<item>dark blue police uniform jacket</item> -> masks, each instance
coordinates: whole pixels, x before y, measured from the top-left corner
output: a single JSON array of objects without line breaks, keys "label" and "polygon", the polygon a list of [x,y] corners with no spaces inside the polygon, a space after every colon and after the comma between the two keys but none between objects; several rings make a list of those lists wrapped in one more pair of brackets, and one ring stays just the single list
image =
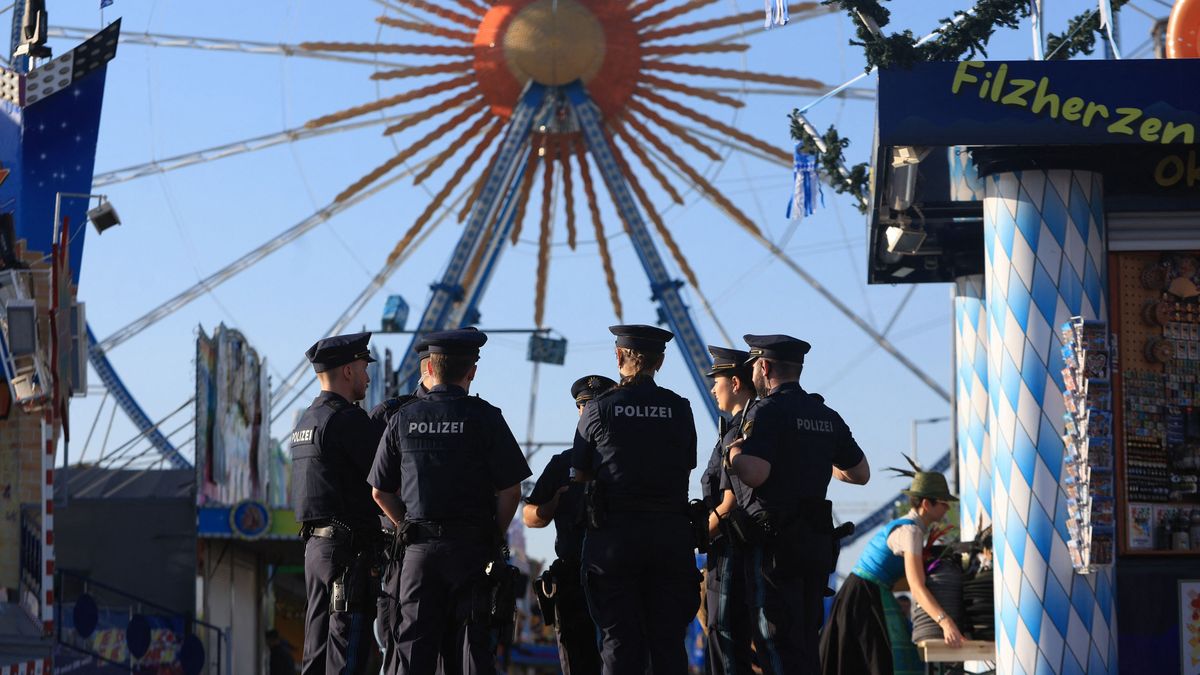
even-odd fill
[{"label": "dark blue police uniform jacket", "polygon": [[584,533],[583,514],[583,484],[571,481],[570,450],[565,450],[552,457],[537,480],[525,503],[537,506],[550,502],[561,487],[567,486],[567,490],[560,497],[553,519],[556,533],[555,542],[555,552],[559,559],[578,565],[581,558]]}]

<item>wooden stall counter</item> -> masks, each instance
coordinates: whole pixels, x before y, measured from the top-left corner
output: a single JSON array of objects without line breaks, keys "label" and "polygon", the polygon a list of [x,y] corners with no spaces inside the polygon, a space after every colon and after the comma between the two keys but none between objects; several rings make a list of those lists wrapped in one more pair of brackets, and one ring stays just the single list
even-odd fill
[{"label": "wooden stall counter", "polygon": [[947,669],[948,664],[957,664],[970,661],[991,662],[996,661],[996,646],[994,641],[964,640],[963,645],[957,648],[947,646],[943,640],[923,640],[917,644],[918,649],[921,659],[927,664],[926,673],[963,672],[957,668]]}]

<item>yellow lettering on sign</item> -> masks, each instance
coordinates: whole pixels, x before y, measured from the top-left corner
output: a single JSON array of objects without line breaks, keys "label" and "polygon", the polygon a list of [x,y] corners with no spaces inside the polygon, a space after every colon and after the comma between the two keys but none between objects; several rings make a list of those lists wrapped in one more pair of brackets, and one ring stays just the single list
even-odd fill
[{"label": "yellow lettering on sign", "polygon": [[1079,121],[1081,116],[1081,112],[1086,104],[1081,97],[1070,97],[1063,102],[1061,115],[1064,120],[1071,121]]},{"label": "yellow lettering on sign", "polygon": [[1013,88],[1009,93],[1005,95],[1001,101],[1002,104],[1020,107],[1028,107],[1028,101],[1023,97],[1036,86],[1033,80],[1017,78],[1011,81]]},{"label": "yellow lettering on sign", "polygon": [[1092,123],[1094,116],[1098,114],[1102,118],[1106,119],[1110,116],[1107,106],[1093,102],[1088,102],[1082,121],[1084,127],[1090,127]]},{"label": "yellow lettering on sign", "polygon": [[1195,131],[1192,123],[1185,123],[1177,125],[1173,122],[1168,121],[1162,135],[1162,144],[1176,143],[1176,139],[1182,136],[1181,142],[1187,144],[1193,144],[1195,141]]},{"label": "yellow lettering on sign", "polygon": [[963,84],[973,84],[979,81],[978,77],[971,75],[968,71],[984,67],[983,61],[965,61],[958,64],[952,86],[952,94],[958,94]]},{"label": "yellow lettering on sign", "polygon": [[1139,137],[1144,141],[1151,142],[1155,142],[1159,140],[1159,132],[1162,128],[1162,121],[1154,116],[1143,121],[1139,129]]},{"label": "yellow lettering on sign", "polygon": [[1184,173],[1184,166],[1182,158],[1176,155],[1168,155],[1159,161],[1154,172],[1154,179],[1157,185],[1166,188],[1172,187],[1180,181]]}]

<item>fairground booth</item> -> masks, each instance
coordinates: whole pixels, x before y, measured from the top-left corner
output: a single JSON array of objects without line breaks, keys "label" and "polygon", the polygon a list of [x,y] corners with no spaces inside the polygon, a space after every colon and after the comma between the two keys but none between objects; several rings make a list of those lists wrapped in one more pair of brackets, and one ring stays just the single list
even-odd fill
[{"label": "fairground booth", "polygon": [[1200,118],[1200,60],[931,62],[880,73],[869,246],[869,282],[880,284],[944,283],[953,287],[956,433],[964,540],[990,526],[994,548],[995,665],[999,673],[1194,673],[1200,666],[1200,502],[1196,488],[1200,461],[1200,163],[1196,149]]}]

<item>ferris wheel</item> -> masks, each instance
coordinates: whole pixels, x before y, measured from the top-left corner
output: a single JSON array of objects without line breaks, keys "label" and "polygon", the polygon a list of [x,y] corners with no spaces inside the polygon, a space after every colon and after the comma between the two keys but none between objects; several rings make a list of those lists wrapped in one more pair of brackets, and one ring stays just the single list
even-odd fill
[{"label": "ferris wheel", "polygon": [[[253,58],[309,65],[339,83],[360,79],[359,98],[305,97],[305,117],[285,110],[285,128],[207,144],[201,141],[229,131],[211,128],[171,143],[191,148],[178,153],[154,149],[152,161],[98,161],[95,191],[123,192],[123,202],[159,191],[187,248],[229,261],[213,270],[175,269],[196,282],[175,290],[144,276],[129,275],[139,292],[120,305],[121,320],[108,320],[92,299],[91,317],[106,328],[93,334],[91,361],[116,409],[124,411],[136,425],[136,437],[102,459],[117,465],[187,465],[187,406],[165,403],[143,382],[124,382],[118,372],[123,349],[159,354],[154,333],[172,322],[195,326],[197,306],[207,305],[198,322],[247,320],[230,312],[222,294],[256,292],[233,280],[257,277],[272,259],[289,258],[281,283],[262,292],[265,305],[323,284],[320,264],[297,265],[292,248],[305,246],[305,235],[380,202],[389,187],[412,184],[405,207],[392,214],[386,241],[369,244],[389,251],[377,270],[359,264],[365,283],[352,295],[341,285],[341,315],[293,304],[285,314],[304,326],[300,343],[349,328],[382,290],[396,289],[398,274],[408,295],[434,281],[416,330],[423,332],[474,323],[507,249],[519,251],[534,272],[532,290],[521,303],[507,303],[497,321],[546,327],[553,261],[566,257],[575,274],[607,300],[574,310],[607,318],[636,320],[621,293],[649,284],[650,306],[677,335],[686,371],[703,393],[707,357],[696,318],[724,333],[697,269],[667,219],[697,203],[708,204],[723,221],[688,234],[718,241],[732,229],[758,243],[875,340],[886,342],[883,334],[807,272],[762,225],[716,178],[730,158],[769,165],[782,176],[775,189],[786,189],[792,158],[785,145],[747,131],[736,122],[748,96],[816,97],[831,90],[820,80],[748,69],[745,60],[764,21],[764,11],[711,0],[609,2],[590,0],[456,0],[452,3],[376,1],[370,40],[343,41],[344,26],[330,23],[325,35],[294,42],[205,38],[130,29],[122,34],[123,58],[137,60],[134,44],[151,54],[208,52],[236,70]],[[300,185],[338,185],[331,200],[313,197],[291,221],[267,209],[255,218],[272,223],[252,234],[224,230],[231,246],[214,250],[210,242],[182,234],[187,208],[169,186],[182,176],[211,184],[212,201],[236,203],[255,193],[255,187],[212,180],[222,165],[256,153],[299,165],[296,148],[315,146],[336,155],[339,138],[377,134],[382,127],[385,151],[374,161],[348,156],[320,165],[313,180],[299,167]],[[302,362],[274,368],[273,417],[281,417],[306,391],[308,370]],[[803,32],[805,21],[830,12],[818,3],[792,3],[787,31]],[[149,61],[146,90],[161,89],[165,69]],[[81,28],[51,28],[53,37],[76,40],[88,32]],[[408,379],[416,366],[406,348],[397,372]],[[937,383],[909,361],[905,366],[936,390]],[[845,89],[842,98],[871,98],[869,90]],[[305,78],[293,80],[296,90],[321,91]],[[247,108],[256,109],[252,92],[241,92]]]}]

